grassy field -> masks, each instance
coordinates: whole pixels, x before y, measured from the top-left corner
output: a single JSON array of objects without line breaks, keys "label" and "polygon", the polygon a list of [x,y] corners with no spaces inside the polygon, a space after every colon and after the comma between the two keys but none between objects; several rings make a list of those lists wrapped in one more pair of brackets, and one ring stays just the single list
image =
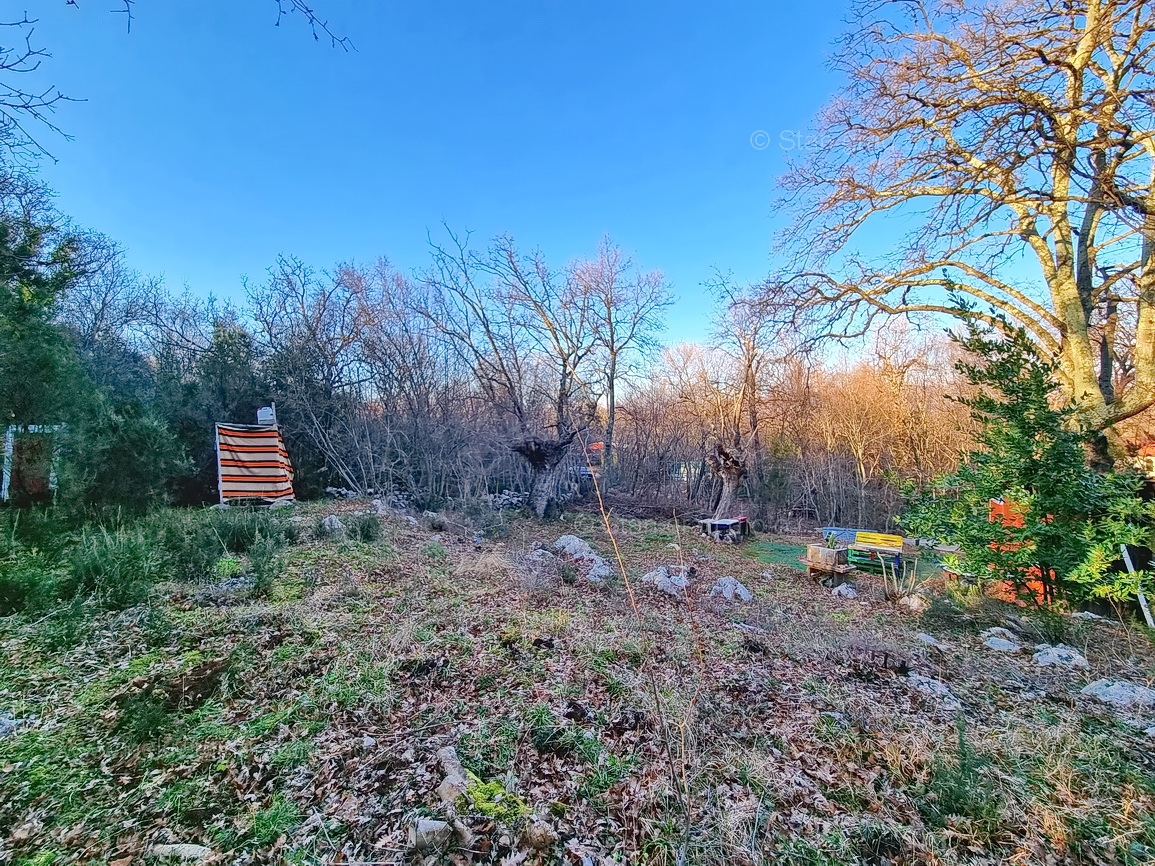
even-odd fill
[{"label": "grassy field", "polygon": [[[1075,864],[1150,863],[1155,852],[1155,762],[1144,730],[1078,695],[1083,684],[1105,675],[1143,683],[1154,677],[1152,642],[1136,627],[1027,614],[985,599],[954,599],[943,589],[922,617],[905,616],[883,597],[880,577],[860,577],[858,599],[837,598],[794,568],[786,539],[746,550],[695,540],[670,523],[618,520],[613,533],[627,575],[591,586],[576,567],[532,555],[565,532],[584,538],[615,565],[612,540],[596,515],[577,514],[557,524],[511,521],[493,541],[366,515],[344,502],[345,533],[324,533],[318,519],[339,507],[299,507],[278,549],[262,550],[260,535],[211,563],[208,578],[167,578],[119,606],[84,602],[0,618],[0,712],[25,721],[0,740],[0,864],[155,862],[155,845],[202,845],[205,862],[238,863]],[[1010,614],[1020,615],[1016,628],[1083,651],[1090,670],[1059,670],[984,649],[979,632]],[[638,581],[654,565],[681,563],[696,568],[686,600],[673,599]],[[408,836],[417,819],[453,819],[460,823],[448,850],[415,851]],[[441,802],[438,749],[454,746],[470,778],[457,802]],[[734,575],[755,593],[747,604],[707,596],[716,578]],[[945,682],[963,710],[915,689],[911,672]],[[915,638],[922,631],[944,644],[936,649]]]}]

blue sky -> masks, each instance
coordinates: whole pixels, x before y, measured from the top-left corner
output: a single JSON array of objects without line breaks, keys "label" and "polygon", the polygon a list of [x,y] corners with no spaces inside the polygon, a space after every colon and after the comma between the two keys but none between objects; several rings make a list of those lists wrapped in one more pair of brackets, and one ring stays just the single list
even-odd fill
[{"label": "blue sky", "polygon": [[846,9],[841,0],[799,3],[411,2],[316,0],[314,4],[358,49],[348,54],[312,39],[300,16],[277,27],[274,0],[138,0],[131,34],[109,0],[81,0],[79,9],[60,1],[39,3],[36,41],[53,52],[41,75],[84,102],[63,106],[55,118],[74,140],[44,139],[58,160],[40,168],[66,213],[124,243],[134,267],[200,293],[239,299],[242,275],[258,280],[278,253],[294,254],[317,266],[388,256],[397,267],[412,271],[427,260],[427,233],[445,223],[483,239],[504,231],[558,263],[592,253],[607,233],[646,267],[663,269],[678,296],[666,340],[704,338],[712,303],[700,285],[718,268],[755,281],[771,266],[774,181],[784,168],[785,150],[838,83],[825,64]]}]

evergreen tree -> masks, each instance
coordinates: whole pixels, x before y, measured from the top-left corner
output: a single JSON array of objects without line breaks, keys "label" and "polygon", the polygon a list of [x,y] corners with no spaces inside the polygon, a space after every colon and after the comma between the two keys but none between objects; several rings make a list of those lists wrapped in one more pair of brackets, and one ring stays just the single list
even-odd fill
[{"label": "evergreen tree", "polygon": [[1062,595],[1098,594],[1107,566],[1090,576],[1085,566],[1095,548],[1101,559],[1120,542],[1150,538],[1155,512],[1136,497],[1141,479],[1129,474],[1100,474],[1088,468],[1088,437],[1073,427],[1073,407],[1055,405],[1055,366],[1040,359],[1032,341],[1021,329],[999,333],[972,322],[966,335],[955,337],[972,359],[957,365],[979,392],[963,400],[980,426],[979,449],[969,454],[955,475],[939,479],[932,489],[913,493],[903,523],[911,532],[960,545],[962,568],[980,580],[1008,580],[1020,596],[1051,601]]}]

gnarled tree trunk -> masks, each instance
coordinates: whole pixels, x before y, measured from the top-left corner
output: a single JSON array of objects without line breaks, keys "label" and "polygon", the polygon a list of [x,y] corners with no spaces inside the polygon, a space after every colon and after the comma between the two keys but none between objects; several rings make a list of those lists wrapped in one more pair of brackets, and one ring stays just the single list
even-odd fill
[{"label": "gnarled tree trunk", "polygon": [[706,462],[711,470],[722,482],[722,491],[714,515],[715,520],[731,517],[739,485],[747,470],[745,460],[719,443],[714,446],[713,451],[706,455]]},{"label": "gnarled tree trunk", "polygon": [[549,440],[533,436],[515,442],[510,447],[530,464],[533,473],[530,490],[530,504],[534,514],[542,520],[552,513],[552,506],[556,505],[555,494],[559,474],[562,470],[562,463],[575,437],[573,433],[563,439]]}]

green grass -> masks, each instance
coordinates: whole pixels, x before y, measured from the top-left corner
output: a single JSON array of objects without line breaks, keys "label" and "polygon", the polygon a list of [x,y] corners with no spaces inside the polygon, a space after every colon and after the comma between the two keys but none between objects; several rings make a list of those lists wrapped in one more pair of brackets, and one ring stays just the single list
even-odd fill
[{"label": "green grass", "polygon": [[259,849],[268,847],[277,841],[280,836],[287,834],[300,825],[302,818],[300,811],[296,804],[283,794],[276,794],[269,806],[254,812],[249,837],[253,845]]},{"label": "green grass", "polygon": [[794,568],[801,568],[799,558],[805,555],[805,546],[775,541],[761,541],[747,545],[744,549],[745,553],[762,562]]}]

